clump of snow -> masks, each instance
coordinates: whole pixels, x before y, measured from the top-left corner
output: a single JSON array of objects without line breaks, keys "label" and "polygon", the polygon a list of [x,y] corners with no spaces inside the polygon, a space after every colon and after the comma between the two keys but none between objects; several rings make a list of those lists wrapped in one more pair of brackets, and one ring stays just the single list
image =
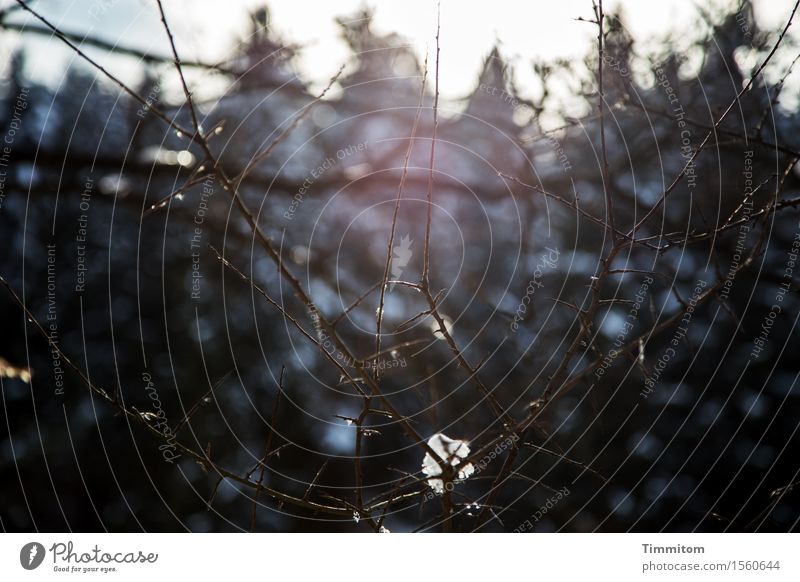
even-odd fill
[{"label": "clump of snow", "polygon": [[[469,455],[470,451],[466,441],[456,439],[452,439],[441,433],[436,433],[428,441],[428,445],[436,454],[442,460],[454,467],[458,465]],[[429,477],[437,477],[443,473],[438,461],[428,453],[426,453],[422,465],[422,472]],[[443,479],[431,478],[427,480],[430,487],[438,494],[442,494],[446,488]],[[458,478],[464,480],[474,473],[474,467],[470,462],[459,467]]]}]

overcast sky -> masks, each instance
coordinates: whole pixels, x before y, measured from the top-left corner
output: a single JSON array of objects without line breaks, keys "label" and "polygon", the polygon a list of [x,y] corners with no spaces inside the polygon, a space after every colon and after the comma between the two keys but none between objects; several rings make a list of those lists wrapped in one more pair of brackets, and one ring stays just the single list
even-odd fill
[{"label": "overcast sky", "polygon": [[[440,87],[445,98],[463,97],[473,88],[481,62],[498,39],[507,57],[514,60],[517,80],[523,93],[534,90],[529,63],[532,57],[545,59],[584,55],[596,38],[596,28],[575,18],[592,16],[591,0],[515,0],[442,0],[441,64]],[[432,0],[335,0],[273,0],[268,3],[273,15],[273,27],[285,40],[305,46],[296,64],[302,77],[322,85],[349,56],[333,18],[350,15],[366,4],[375,8],[375,29],[380,32],[396,32],[407,38],[421,57],[434,46],[436,3]],[[161,29],[154,0],[38,0],[32,5],[64,29],[163,54],[168,53],[168,42]],[[248,28],[247,12],[264,4],[257,0],[165,0],[165,4],[183,57],[214,61],[231,54],[237,38],[243,38]],[[642,49],[670,31],[679,31],[679,37],[687,41],[701,30],[695,3],[688,0],[606,0],[606,13],[622,7],[631,33],[642,42]],[[33,52],[28,68],[39,77],[57,83],[74,55],[54,49],[55,42],[44,39],[27,41]],[[789,14],[794,0],[755,0],[757,18],[766,26],[781,26]],[[130,79],[137,69],[130,60],[106,60],[121,77]],[[0,49],[6,53],[14,47],[16,41],[6,35]],[[700,4],[724,6],[728,0],[711,0]],[[101,60],[109,58],[101,53],[91,53]],[[20,13],[14,19],[26,20]]]}]

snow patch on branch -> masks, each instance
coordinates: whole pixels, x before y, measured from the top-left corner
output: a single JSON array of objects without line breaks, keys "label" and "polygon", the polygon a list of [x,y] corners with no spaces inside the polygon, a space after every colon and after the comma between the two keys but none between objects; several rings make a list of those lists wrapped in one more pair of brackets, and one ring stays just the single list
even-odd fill
[{"label": "snow patch on branch", "polygon": [[[458,480],[464,480],[474,473],[474,466],[470,463],[460,466],[461,461],[469,456],[470,450],[466,441],[450,438],[442,433],[436,433],[428,441],[428,445],[440,459],[453,467],[459,466],[458,471]],[[430,453],[426,453],[422,463],[422,472],[429,477],[437,477],[442,475],[442,469],[438,461]],[[442,494],[445,489],[445,484],[442,478],[431,478],[427,480],[430,487],[438,494]]]}]

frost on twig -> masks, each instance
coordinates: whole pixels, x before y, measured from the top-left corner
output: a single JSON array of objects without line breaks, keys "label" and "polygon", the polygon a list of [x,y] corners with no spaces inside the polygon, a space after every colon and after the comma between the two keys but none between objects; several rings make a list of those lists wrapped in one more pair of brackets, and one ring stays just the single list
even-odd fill
[{"label": "frost on twig", "polygon": [[[428,440],[428,445],[439,457],[443,461],[454,467],[458,466],[469,454],[470,450],[465,440],[452,439],[441,433],[437,433]],[[430,453],[426,453],[422,465],[422,472],[429,477],[442,476],[442,469],[438,460],[433,458]],[[442,494],[446,488],[443,479],[431,478],[427,480],[430,487],[438,494]],[[474,467],[470,462],[458,468],[458,479],[464,480],[474,473]]]}]

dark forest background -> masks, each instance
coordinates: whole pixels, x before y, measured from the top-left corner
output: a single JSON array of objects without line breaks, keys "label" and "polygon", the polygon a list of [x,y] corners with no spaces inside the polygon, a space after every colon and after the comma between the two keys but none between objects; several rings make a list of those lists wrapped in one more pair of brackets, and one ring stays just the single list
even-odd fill
[{"label": "dark forest background", "polygon": [[[10,55],[1,87],[0,130],[7,146],[0,202],[0,388],[0,524],[5,531],[373,531],[792,531],[798,529],[798,271],[800,119],[783,87],[799,48],[783,30],[761,30],[747,1],[725,14],[704,14],[709,32],[688,55],[666,36],[659,56],[642,56],[624,24],[624,14],[594,14],[603,41],[580,62],[531,62],[543,89],[534,100],[520,97],[501,46],[489,51],[472,94],[455,104],[436,99],[436,52],[423,64],[398,36],[373,33],[368,11],[339,20],[353,58],[322,100],[291,69],[296,48],[271,33],[268,9],[251,14],[252,32],[224,64],[182,64],[228,86],[216,99],[190,102],[163,89],[181,87],[171,56],[135,59],[143,78],[129,93],[90,63],[78,58],[58,87],[36,83],[24,73],[37,66],[23,50]],[[488,464],[441,496],[433,495],[420,470],[426,450],[405,428],[426,440],[436,432],[469,442],[473,465],[512,438]],[[21,7],[0,12],[2,34],[52,33],[41,20],[21,32],[13,26]],[[356,358],[386,365],[379,373],[349,362],[319,315]],[[384,296],[380,350],[376,343],[376,321],[390,246],[393,259]],[[588,113],[573,119],[559,96],[566,86]],[[429,287],[424,282],[429,190],[432,199]],[[562,119],[561,128],[544,130],[545,117]],[[57,351],[42,334],[57,330]],[[325,357],[326,350],[353,378]]]}]

